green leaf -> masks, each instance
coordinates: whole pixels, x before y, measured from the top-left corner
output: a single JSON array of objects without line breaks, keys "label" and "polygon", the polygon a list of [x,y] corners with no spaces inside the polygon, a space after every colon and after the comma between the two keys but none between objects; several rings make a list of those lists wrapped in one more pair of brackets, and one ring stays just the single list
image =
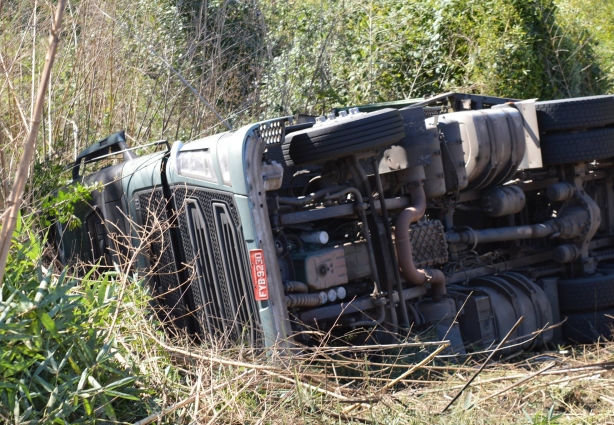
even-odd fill
[{"label": "green leaf", "polygon": [[39,308],[46,307],[46,306],[55,302],[59,299],[63,297],[74,287],[76,282],[70,282],[63,286],[59,286],[52,292],[47,295],[39,304]]},{"label": "green leaf", "polygon": [[102,394],[100,394],[100,396],[104,404],[103,403],[103,408],[108,418],[113,421],[117,421],[116,413],[115,412],[111,404],[107,398],[107,397]]},{"label": "green leaf", "polygon": [[112,341],[112,340],[103,345],[103,346],[96,357],[96,362],[99,362],[108,352],[111,347]]},{"label": "green leaf", "polygon": [[137,377],[127,377],[122,379],[107,385],[106,384],[105,390],[110,390],[124,386],[135,381]]},{"label": "green leaf", "polygon": [[82,401],[87,415],[90,416],[92,415],[93,411],[92,407],[88,399],[84,398]]},{"label": "green leaf", "polygon": [[86,368],[81,374],[81,376],[77,386],[77,390],[79,391],[82,390],[85,384],[85,382],[88,376],[88,369]]},{"label": "green leaf", "polygon": [[98,305],[100,306],[104,305],[106,297],[106,292],[108,284],[109,277],[106,273],[103,277],[101,284],[99,288],[98,297]]},{"label": "green leaf", "polygon": [[50,393],[53,392],[54,388],[53,385],[52,385],[39,376],[35,376],[31,378],[33,379],[32,380],[36,382],[48,392]]},{"label": "green leaf", "polygon": [[54,338],[59,339],[60,337],[56,327],[56,325],[52,318],[46,313],[39,310],[38,309],[37,314],[37,315],[40,321],[43,325],[52,335]]},{"label": "green leaf", "polygon": [[124,393],[112,390],[106,390],[105,388],[104,393],[108,396],[137,401],[141,400],[140,399],[140,398],[134,395]]}]

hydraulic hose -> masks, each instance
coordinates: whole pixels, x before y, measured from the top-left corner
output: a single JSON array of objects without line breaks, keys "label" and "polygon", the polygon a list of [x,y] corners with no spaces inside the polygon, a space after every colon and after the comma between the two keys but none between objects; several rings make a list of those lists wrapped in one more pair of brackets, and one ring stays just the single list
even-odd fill
[{"label": "hydraulic hose", "polygon": [[415,186],[410,189],[410,194],[413,205],[405,209],[397,218],[395,228],[395,241],[398,260],[402,275],[406,281],[415,285],[431,284],[433,298],[439,298],[446,294],[445,281],[445,277],[442,271],[437,269],[417,269],[413,261],[411,244],[409,236],[410,225],[420,219],[424,215],[426,208],[426,196],[422,184]]}]

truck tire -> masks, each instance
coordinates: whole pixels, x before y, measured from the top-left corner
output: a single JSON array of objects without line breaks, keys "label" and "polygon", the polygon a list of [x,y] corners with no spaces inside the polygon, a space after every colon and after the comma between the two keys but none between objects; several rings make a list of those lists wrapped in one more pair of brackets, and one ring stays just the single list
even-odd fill
[{"label": "truck tire", "polygon": [[614,270],[600,269],[595,276],[586,277],[568,280],[558,280],[558,285],[559,306],[562,313],[569,313],[585,311],[592,311],[614,307]]},{"label": "truck tire", "polygon": [[334,122],[326,123],[307,129],[288,134],[282,147],[285,160],[288,165],[305,165],[345,157],[357,153],[390,145],[402,139],[405,135],[402,117],[396,109],[389,108],[366,114],[351,115]]},{"label": "truck tire", "polygon": [[535,104],[538,123],[540,132],[546,132],[593,128],[602,127],[610,124],[614,124],[614,96],[608,95],[602,96],[595,96],[537,102]]},{"label": "truck tire", "polygon": [[603,159],[614,156],[614,128],[604,128],[578,132],[546,134],[541,136],[541,141],[542,157],[544,165],[554,165],[568,163],[573,163]]},{"label": "truck tire", "polygon": [[614,317],[614,309],[605,309],[607,310],[579,313],[571,313],[562,317],[567,316],[567,319],[562,328],[563,337],[570,342],[581,343],[592,343],[600,339],[612,339],[612,328],[614,325],[614,319],[608,316]]}]

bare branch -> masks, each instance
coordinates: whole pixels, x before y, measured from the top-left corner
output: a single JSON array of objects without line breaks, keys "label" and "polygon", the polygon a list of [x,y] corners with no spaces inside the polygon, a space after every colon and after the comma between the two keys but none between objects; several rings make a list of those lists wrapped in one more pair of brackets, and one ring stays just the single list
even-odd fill
[{"label": "bare branch", "polygon": [[3,280],[6,264],[13,233],[15,228],[22,197],[25,189],[26,181],[28,177],[28,170],[34,154],[35,146],[41,120],[47,88],[60,39],[59,39],[66,0],[59,0],[57,6],[49,41],[49,45],[38,89],[37,98],[34,110],[32,123],[25,143],[23,155],[14,182],[12,191],[7,201],[8,207],[8,213],[4,218],[0,232],[0,284]]}]

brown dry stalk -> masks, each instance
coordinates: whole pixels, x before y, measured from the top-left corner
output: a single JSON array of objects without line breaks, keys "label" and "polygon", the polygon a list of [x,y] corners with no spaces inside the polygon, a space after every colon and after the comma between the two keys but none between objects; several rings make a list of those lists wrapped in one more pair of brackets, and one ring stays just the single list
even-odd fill
[{"label": "brown dry stalk", "polygon": [[323,388],[304,382],[300,380],[295,377],[291,378],[279,373],[274,372],[270,370],[264,370],[265,373],[287,381],[293,383],[297,384],[305,388],[310,390],[319,392],[346,402],[354,402],[350,398],[334,392],[329,391]]},{"label": "brown dry stalk", "polygon": [[7,196],[8,196],[8,187],[6,173],[6,164],[4,152],[2,149],[2,134],[0,131],[0,181],[0,190],[2,190],[2,201],[3,199],[2,208],[4,209]]},{"label": "brown dry stalk", "polygon": [[483,399],[479,400],[476,404],[484,402],[493,398],[499,396],[516,387],[535,378],[547,370],[555,366],[556,362],[551,362],[544,367],[539,370],[538,371],[528,375],[524,378],[488,396]]},{"label": "brown dry stalk", "polygon": [[215,411],[213,416],[207,423],[207,425],[211,425],[216,422],[219,417],[231,404],[235,402],[238,397],[246,390],[250,387],[256,377],[252,377],[240,390],[233,394],[230,400],[227,401],[220,409]]},{"label": "brown dry stalk", "polygon": [[[400,382],[405,378],[424,366],[425,365],[430,362],[442,351],[449,346],[449,343],[441,343],[441,345],[432,353],[427,356],[427,357],[417,364],[413,365],[410,369],[405,372],[398,377],[386,383],[379,391],[380,396],[385,390],[390,388]],[[343,409],[343,414],[348,413],[358,407],[361,403],[355,403]]]},{"label": "brown dry stalk", "polygon": [[148,331],[150,338],[167,351],[180,354],[186,357],[195,359],[207,362],[221,364],[229,366],[241,367],[245,367],[257,370],[271,371],[279,369],[273,366],[261,365],[231,360],[210,356],[202,355],[165,344]]},{"label": "brown dry stalk", "polygon": [[537,389],[554,385],[565,384],[574,380],[584,379],[590,377],[595,376],[595,371],[590,373],[582,374],[577,376],[571,377],[565,377],[554,381],[543,383],[538,384],[533,387],[529,388],[531,390],[535,390],[533,392],[528,394],[523,398],[523,402],[525,400],[537,390]]},{"label": "brown dry stalk", "polygon": [[51,70],[54,62],[59,43],[63,16],[67,0],[59,0],[57,5],[49,39],[49,45],[46,56],[43,70],[41,74],[33,117],[29,132],[25,142],[24,151],[14,182],[12,191],[7,201],[8,214],[4,217],[0,231],[0,284],[3,280],[4,274],[10,246],[17,219],[22,198],[28,176],[28,169],[33,157],[43,109],[45,97],[51,74]]},{"label": "brown dry stalk", "polygon": [[[5,63],[2,55],[0,53],[0,62],[4,71],[7,83],[10,91],[13,97],[14,102],[17,109],[21,118],[25,129],[31,132],[32,130],[28,124],[28,122],[16,92],[13,86],[9,72]],[[33,113],[37,112],[34,109],[32,112]],[[34,119],[31,124],[34,125]],[[41,114],[42,112],[42,106],[41,108]],[[38,127],[36,131],[38,132]]]},{"label": "brown dry stalk", "polygon": [[432,353],[419,363],[413,366],[408,370],[393,380],[389,382],[380,389],[380,393],[393,386],[425,365],[430,362],[442,351],[449,346],[449,342],[440,346]]},{"label": "brown dry stalk", "polygon": [[448,404],[443,410],[442,413],[444,413],[460,396],[466,388],[470,386],[473,381],[483,370],[493,356],[505,343],[523,321],[525,316],[521,316],[515,324],[497,346],[491,353],[484,362],[479,369],[470,379],[457,394]]},{"label": "brown dry stalk", "polygon": [[162,418],[172,412],[180,408],[188,405],[198,400],[200,396],[207,394],[211,394],[216,391],[220,390],[251,373],[255,372],[255,369],[250,369],[230,380],[211,388],[205,392],[197,393],[165,409],[158,413],[149,416],[133,424],[134,425],[147,425]]},{"label": "brown dry stalk", "polygon": [[156,414],[148,416],[142,420],[135,423],[132,425],[146,425],[151,423],[160,419],[166,415],[180,408],[193,403],[196,399],[198,395],[193,395],[167,408]]}]

